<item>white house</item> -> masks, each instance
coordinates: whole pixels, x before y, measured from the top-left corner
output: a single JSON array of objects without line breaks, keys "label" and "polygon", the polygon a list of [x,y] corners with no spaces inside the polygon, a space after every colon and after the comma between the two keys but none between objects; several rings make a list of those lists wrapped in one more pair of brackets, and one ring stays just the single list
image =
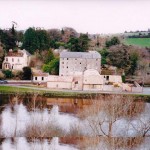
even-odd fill
[{"label": "white house", "polygon": [[48,79],[49,73],[43,73],[42,71],[38,70],[37,71],[33,71],[33,77],[32,81],[35,83],[43,83],[48,81]]},{"label": "white house", "polygon": [[7,69],[14,70],[22,70],[23,68],[24,67],[29,66],[31,54],[25,50],[22,50],[14,51],[11,49],[6,55],[3,62],[2,67],[2,69],[7,70]]}]

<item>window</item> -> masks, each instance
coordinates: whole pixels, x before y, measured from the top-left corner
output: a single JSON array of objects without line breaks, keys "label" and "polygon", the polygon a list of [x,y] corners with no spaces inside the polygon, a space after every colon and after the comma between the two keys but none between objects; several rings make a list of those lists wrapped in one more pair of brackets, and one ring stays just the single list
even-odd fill
[{"label": "window", "polygon": [[67,67],[68,69],[68,66]]},{"label": "window", "polygon": [[5,66],[7,69],[7,64]]},{"label": "window", "polygon": [[75,84],[78,84],[78,81],[75,81]]},{"label": "window", "polygon": [[64,64],[64,62],[61,63]]},{"label": "window", "polygon": [[44,79],[44,77],[42,77],[42,82]]},{"label": "window", "polygon": [[37,80],[37,77],[35,77],[35,80]]},{"label": "window", "polygon": [[12,62],[14,62],[14,58],[12,58]]},{"label": "window", "polygon": [[106,76],[106,80],[108,81],[109,80],[109,76]]},{"label": "window", "polygon": [[69,60],[68,57],[67,60]]},{"label": "window", "polygon": [[81,65],[81,62],[80,63]]},{"label": "window", "polygon": [[8,58],[6,58],[6,61],[8,61]]},{"label": "window", "polygon": [[18,61],[19,63],[19,58]]}]

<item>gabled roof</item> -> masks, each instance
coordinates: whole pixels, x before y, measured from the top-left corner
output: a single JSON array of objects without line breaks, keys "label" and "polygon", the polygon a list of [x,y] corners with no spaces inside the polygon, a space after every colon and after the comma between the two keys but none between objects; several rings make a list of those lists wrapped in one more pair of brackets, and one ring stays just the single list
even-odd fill
[{"label": "gabled roof", "polygon": [[31,56],[31,54],[27,51],[24,49],[22,50],[21,51],[25,53],[29,56]]},{"label": "gabled roof", "polygon": [[85,58],[90,59],[97,58],[95,59],[100,58],[101,58],[101,55],[96,51],[82,52],[68,52],[64,51],[60,53],[60,58]]},{"label": "gabled roof", "polygon": [[42,72],[41,70],[33,70],[33,76],[43,76],[48,77],[49,75],[49,73]]},{"label": "gabled roof", "polygon": [[16,51],[10,50],[9,51],[6,56],[7,57],[23,57],[24,54],[28,55],[26,56],[31,56],[31,54],[24,49],[25,50],[20,50]]}]

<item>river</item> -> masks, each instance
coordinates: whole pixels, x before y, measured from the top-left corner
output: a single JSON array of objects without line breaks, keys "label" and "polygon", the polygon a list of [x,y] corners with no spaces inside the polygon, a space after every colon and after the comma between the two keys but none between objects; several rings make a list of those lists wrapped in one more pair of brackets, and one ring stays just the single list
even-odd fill
[{"label": "river", "polygon": [[[118,150],[127,149],[131,148],[137,150],[142,149],[149,150],[150,134],[150,103],[147,103],[141,100],[141,98],[136,100],[131,97],[122,96],[118,95],[112,96],[104,96],[85,99],[83,98],[56,98],[46,97],[35,95],[1,95],[0,100],[0,123],[1,149],[8,150],[20,149],[18,150],[26,149],[26,150],[35,148],[35,150],[42,149],[68,150],[85,149],[89,150],[98,149],[111,149],[111,147]],[[24,145],[23,147],[20,145]]]}]

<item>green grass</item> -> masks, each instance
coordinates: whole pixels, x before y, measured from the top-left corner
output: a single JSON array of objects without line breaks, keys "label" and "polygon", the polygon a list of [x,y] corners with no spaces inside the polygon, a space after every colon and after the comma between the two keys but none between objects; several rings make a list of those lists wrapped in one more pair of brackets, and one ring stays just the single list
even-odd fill
[{"label": "green grass", "polygon": [[136,45],[142,47],[150,47],[150,38],[126,38],[123,42],[125,43],[123,44],[130,45]]},{"label": "green grass", "polygon": [[[100,93],[84,92],[72,91],[73,92],[69,91],[70,92],[66,91],[54,91],[38,90],[34,90],[29,87],[28,88],[20,87],[21,88],[16,87],[0,85],[0,94],[10,94],[17,95],[17,94],[21,95],[30,94],[28,95],[32,94],[36,94],[41,95],[47,97],[59,97],[64,98],[62,97],[67,98],[67,97],[70,98],[90,98],[100,95],[106,96],[107,95],[114,95],[112,92],[111,94],[105,93]],[[140,94],[136,94],[132,93],[134,94],[130,94],[129,95],[134,97],[138,99],[142,99],[146,101],[150,102],[150,95],[143,95],[139,93]],[[127,96],[128,94],[119,94],[121,95],[125,95]]]},{"label": "green grass", "polygon": [[42,95],[48,97],[74,97],[79,98],[83,97],[81,98],[86,98],[90,96],[94,96],[96,94],[94,93],[82,93],[74,92],[68,91],[70,92],[64,91],[51,91],[43,90],[39,90],[35,89],[37,90],[30,89],[30,87],[26,88],[22,87],[17,88],[19,87],[6,86],[0,85],[0,94],[20,94],[18,95],[27,94],[35,94]]}]

